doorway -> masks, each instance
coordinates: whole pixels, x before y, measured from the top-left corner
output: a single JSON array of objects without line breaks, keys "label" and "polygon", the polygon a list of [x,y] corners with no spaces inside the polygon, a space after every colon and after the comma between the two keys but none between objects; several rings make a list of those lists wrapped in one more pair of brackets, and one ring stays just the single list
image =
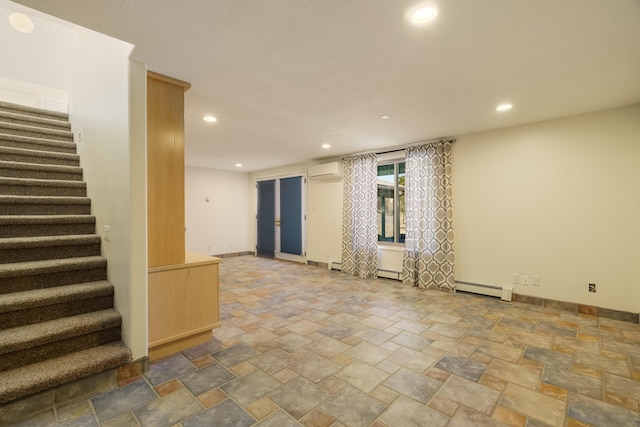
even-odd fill
[{"label": "doorway", "polygon": [[304,212],[305,189],[306,179],[301,175],[274,178],[257,182],[257,235],[256,256],[281,259],[305,263],[306,259],[304,235],[306,216]]}]

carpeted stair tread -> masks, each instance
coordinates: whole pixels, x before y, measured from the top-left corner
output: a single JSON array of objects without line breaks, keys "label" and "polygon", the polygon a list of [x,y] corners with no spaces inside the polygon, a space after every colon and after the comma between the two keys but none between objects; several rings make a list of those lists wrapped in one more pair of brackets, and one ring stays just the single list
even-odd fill
[{"label": "carpeted stair tread", "polygon": [[5,294],[0,296],[0,313],[6,313],[69,302],[85,300],[91,298],[109,295],[113,295],[114,291],[113,285],[107,281],[98,281],[94,282],[82,283],[28,291]]},{"label": "carpeted stair tread", "polygon": [[115,342],[91,348],[18,368],[10,371],[0,372],[0,404],[6,403],[13,400],[45,390],[97,373],[129,363],[131,359],[131,352],[121,341]]},{"label": "carpeted stair tread", "polygon": [[114,308],[72,316],[0,331],[0,355],[31,348],[74,337],[85,335],[94,332],[120,326],[121,322],[121,316]]},{"label": "carpeted stair tread", "polygon": [[68,197],[87,197],[87,192],[86,184],[82,181],[56,180],[31,179],[27,178],[6,177],[0,177],[0,194],[22,196],[45,196]]},{"label": "carpeted stair tread", "polygon": [[67,113],[61,112],[18,104],[0,101],[0,110],[8,112],[12,112],[18,114],[29,115],[37,117],[45,117],[53,119],[60,120],[69,121],[69,114]]},{"label": "carpeted stair tread", "polygon": [[56,165],[48,164],[28,163],[22,162],[4,161],[0,161],[0,169],[17,169],[22,170],[37,171],[56,172],[70,174],[75,174],[79,175],[79,180],[83,179],[82,178],[82,168],[78,166]]},{"label": "carpeted stair tread", "polygon": [[101,255],[100,246],[101,240],[100,236],[93,234],[79,235],[17,237],[0,239],[0,262],[5,264],[40,260],[57,259]]},{"label": "carpeted stair tread", "polygon": [[44,214],[42,215],[4,215],[0,216],[0,238],[40,236],[55,236],[68,235],[95,234],[95,217],[90,215],[56,215]]},{"label": "carpeted stair tread", "polygon": [[71,142],[73,141],[73,133],[69,130],[61,130],[42,128],[35,126],[26,125],[22,124],[6,123],[0,121],[0,133],[11,134],[15,134],[27,136],[31,136],[48,139]]},{"label": "carpeted stair tread", "polygon": [[5,204],[44,204],[48,205],[55,204],[67,204],[86,205],[90,205],[91,201],[89,197],[44,196],[28,196],[6,195],[0,195],[0,205]]},{"label": "carpeted stair tread", "polygon": [[68,271],[106,267],[107,262],[106,258],[99,256],[94,256],[90,257],[80,257],[26,262],[6,264],[0,270],[0,278],[9,278],[19,276],[25,276],[49,273],[62,272]]},{"label": "carpeted stair tread", "polygon": [[91,201],[89,197],[67,196],[28,196],[6,195],[0,195],[0,215],[89,215],[91,212]]},{"label": "carpeted stair tread", "polygon": [[87,215],[25,215],[21,216],[9,215],[0,216],[0,225],[6,225],[25,224],[30,225],[53,224],[57,224],[66,223],[70,224],[79,223],[95,223],[95,216]]},{"label": "carpeted stair tread", "polygon": [[0,177],[0,185],[28,186],[49,187],[58,187],[79,188],[86,189],[86,183],[83,181],[59,180],[37,179],[26,178],[4,177]]},{"label": "carpeted stair tread", "polygon": [[31,136],[27,136],[10,134],[5,134],[0,131],[0,146],[27,149],[39,151],[56,152],[75,154],[77,148],[76,144],[72,142],[53,140],[45,138],[40,138]]},{"label": "carpeted stair tread", "polygon": [[24,114],[24,112],[12,111],[8,111],[0,109],[0,122],[19,124],[22,124],[44,128],[62,130],[71,130],[71,125],[68,120],[35,116],[35,115]]},{"label": "carpeted stair tread", "polygon": [[66,180],[83,181],[83,176],[82,168],[75,166],[54,165],[20,162],[0,161],[0,176],[19,178],[42,179]]},{"label": "carpeted stair tread", "polygon": [[44,164],[68,166],[72,166],[79,167],[79,155],[75,154],[45,151],[11,147],[4,147],[0,146],[0,157],[4,161],[29,163],[38,164]]},{"label": "carpeted stair tread", "polygon": [[100,243],[101,239],[99,235],[67,235],[65,236],[53,236],[31,237],[8,238],[0,239],[0,250],[15,249],[26,249],[36,247],[50,247],[63,246],[71,244],[84,245]]}]

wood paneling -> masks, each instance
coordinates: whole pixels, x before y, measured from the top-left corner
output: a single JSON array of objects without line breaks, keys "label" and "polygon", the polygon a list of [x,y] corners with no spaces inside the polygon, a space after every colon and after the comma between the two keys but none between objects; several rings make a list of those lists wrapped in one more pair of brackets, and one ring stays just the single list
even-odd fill
[{"label": "wood paneling", "polygon": [[220,325],[219,317],[218,280],[218,265],[221,259],[198,254],[186,253],[186,263],[159,267],[149,269],[148,285],[149,311],[149,357],[153,360],[212,339],[211,330]]},{"label": "wood paneling", "polygon": [[147,174],[148,242],[148,263],[149,267],[184,263],[185,253],[184,172],[184,92],[191,86],[187,83],[148,71],[147,82]]},{"label": "wood paneling", "polygon": [[184,156],[184,92],[191,86],[187,83],[148,71],[147,80],[147,154],[148,286],[148,324],[149,356],[151,360],[166,356],[212,339],[211,330],[219,325],[218,266],[220,259],[192,253],[185,253]]}]

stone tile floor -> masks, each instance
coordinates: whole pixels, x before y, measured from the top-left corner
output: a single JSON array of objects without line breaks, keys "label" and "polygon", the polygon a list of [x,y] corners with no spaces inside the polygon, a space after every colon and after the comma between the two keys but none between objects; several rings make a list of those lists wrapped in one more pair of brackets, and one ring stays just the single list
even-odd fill
[{"label": "stone tile floor", "polygon": [[640,426],[640,325],[466,294],[418,290],[387,279],[367,280],[312,267],[245,256],[225,259],[221,265],[221,327],[214,331],[212,341],[155,362],[147,374],[102,394],[37,415],[22,425],[99,426],[334,426],[568,426]]}]

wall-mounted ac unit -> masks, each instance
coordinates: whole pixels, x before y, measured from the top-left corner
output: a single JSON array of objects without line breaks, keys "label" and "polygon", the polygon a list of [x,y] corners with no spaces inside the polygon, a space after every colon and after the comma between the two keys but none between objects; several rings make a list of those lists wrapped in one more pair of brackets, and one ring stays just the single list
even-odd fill
[{"label": "wall-mounted ac unit", "polygon": [[343,166],[341,162],[332,162],[328,163],[310,166],[308,169],[308,176],[310,180],[318,181],[325,180],[329,180],[341,178],[343,173]]}]

